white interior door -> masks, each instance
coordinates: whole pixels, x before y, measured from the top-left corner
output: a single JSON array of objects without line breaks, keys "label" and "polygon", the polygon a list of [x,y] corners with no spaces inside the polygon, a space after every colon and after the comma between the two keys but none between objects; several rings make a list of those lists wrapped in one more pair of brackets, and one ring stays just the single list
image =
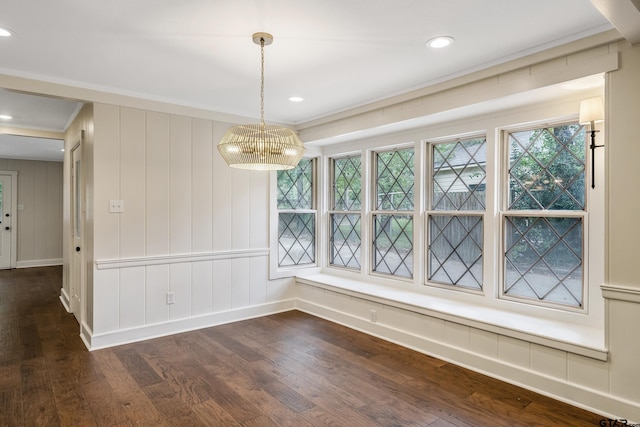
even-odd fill
[{"label": "white interior door", "polygon": [[12,257],[12,235],[13,231],[12,192],[12,175],[0,175],[0,262],[0,269],[8,269],[12,267],[11,263]]},{"label": "white interior door", "polygon": [[71,170],[71,199],[72,207],[71,212],[73,252],[70,261],[70,302],[71,310],[80,324],[81,319],[83,284],[84,277],[83,270],[83,254],[82,250],[83,234],[83,214],[84,209],[83,200],[82,153],[81,143],[78,143],[72,150],[71,157],[72,161]]}]

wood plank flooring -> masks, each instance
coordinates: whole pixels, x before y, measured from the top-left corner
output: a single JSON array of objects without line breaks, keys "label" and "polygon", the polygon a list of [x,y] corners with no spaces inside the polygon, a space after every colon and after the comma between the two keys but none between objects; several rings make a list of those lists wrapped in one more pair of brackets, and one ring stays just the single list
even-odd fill
[{"label": "wood plank flooring", "polygon": [[79,328],[73,316],[65,312],[58,298],[61,285],[61,267],[0,271],[0,426],[378,426],[478,427],[485,426],[598,426],[602,417],[329,322],[295,311],[92,352],[86,350],[78,335]]}]

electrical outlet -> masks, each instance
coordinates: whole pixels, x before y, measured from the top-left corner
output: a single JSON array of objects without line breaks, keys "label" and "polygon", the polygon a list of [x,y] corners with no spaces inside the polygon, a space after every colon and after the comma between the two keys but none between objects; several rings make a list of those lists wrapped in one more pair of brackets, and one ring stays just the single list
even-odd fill
[{"label": "electrical outlet", "polygon": [[376,321],[377,323],[377,314],[376,310],[370,310],[370,321],[375,323]]},{"label": "electrical outlet", "polygon": [[166,304],[169,305],[174,304],[175,302],[175,292],[171,291],[166,293]]},{"label": "electrical outlet", "polygon": [[122,200],[110,200],[109,208],[109,212],[112,213],[123,213],[124,211],[124,201]]}]

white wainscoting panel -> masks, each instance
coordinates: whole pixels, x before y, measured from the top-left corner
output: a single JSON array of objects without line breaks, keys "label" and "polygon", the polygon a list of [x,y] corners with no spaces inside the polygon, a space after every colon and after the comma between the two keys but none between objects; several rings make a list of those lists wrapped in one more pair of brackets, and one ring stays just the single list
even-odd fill
[{"label": "white wainscoting panel", "polygon": [[213,276],[213,265],[214,261],[204,261],[200,262],[193,262],[191,265],[192,283],[191,304],[192,315],[196,316],[208,313],[214,311],[213,306],[214,283]]},{"label": "white wainscoting panel", "polygon": [[567,362],[568,356],[567,352],[532,343],[531,346],[531,369],[554,378],[563,379],[567,379]]},{"label": "white wainscoting panel", "polygon": [[145,310],[146,304],[146,269],[143,265],[138,267],[124,268],[115,271],[119,274],[119,284],[118,288],[119,302],[119,328],[122,329],[137,327],[146,323],[146,314]]},{"label": "white wainscoting panel", "polygon": [[[145,302],[145,324],[153,324],[169,321],[169,307],[166,303],[166,295],[169,290],[169,265],[153,265],[146,267]],[[121,283],[121,293],[129,284]]]},{"label": "white wainscoting panel", "polygon": [[242,307],[251,305],[251,275],[250,271],[251,265],[250,259],[246,258],[231,259],[232,273],[231,289],[232,297],[232,308]]},{"label": "white wainscoting panel", "polygon": [[469,336],[469,347],[470,351],[480,354],[484,356],[496,359],[498,358],[499,336],[492,332],[471,328]]},{"label": "white wainscoting panel", "polygon": [[170,319],[179,319],[189,317],[192,315],[192,267],[192,263],[174,263],[169,266],[169,291],[175,293],[175,303],[169,306]]},{"label": "white wainscoting panel", "polygon": [[580,355],[569,353],[567,356],[567,381],[589,389],[597,390],[601,392],[608,392],[610,386],[608,362],[594,359]]},{"label": "white wainscoting panel", "polygon": [[213,279],[211,283],[213,291],[213,299],[212,303],[213,307],[212,311],[214,312],[231,310],[233,308],[232,293],[231,287],[233,283],[232,266],[230,260],[226,259],[222,260],[217,260],[213,261]]}]

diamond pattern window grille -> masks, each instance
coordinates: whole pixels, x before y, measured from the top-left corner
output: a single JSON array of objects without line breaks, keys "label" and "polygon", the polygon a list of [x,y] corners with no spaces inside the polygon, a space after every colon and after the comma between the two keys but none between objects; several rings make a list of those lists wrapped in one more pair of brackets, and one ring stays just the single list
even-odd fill
[{"label": "diamond pattern window grille", "polygon": [[[431,208],[439,214],[430,213],[428,217],[429,237],[428,245],[427,280],[432,283],[437,283],[472,289],[482,289],[483,271],[483,216],[479,214],[471,215],[460,215],[459,211],[470,211],[483,212],[485,207],[486,169],[487,155],[486,138],[483,136],[461,140],[431,144],[432,156],[432,193]],[[446,215],[439,213],[448,211]]]},{"label": "diamond pattern window grille", "polygon": [[429,215],[429,221],[430,227],[429,231],[428,268],[428,280],[433,282],[464,287],[474,289],[482,289],[483,231],[482,216],[436,215]]},{"label": "diamond pattern window grille", "polygon": [[315,263],[315,243],[316,219],[314,189],[314,159],[301,159],[298,165],[290,170],[277,171],[278,239],[278,258],[279,266],[294,266],[311,264]]},{"label": "diamond pattern window grille", "polygon": [[432,210],[484,210],[485,204],[486,158],[486,137],[446,143],[433,144],[433,187]]},{"label": "diamond pattern window grille", "polygon": [[509,209],[585,210],[585,172],[586,144],[584,127],[577,124],[521,131],[509,134]]},{"label": "diamond pattern window grille", "polygon": [[278,219],[279,265],[284,266],[311,264],[315,262],[315,213],[284,213],[280,212]]},{"label": "diamond pattern window grille", "polygon": [[361,159],[360,155],[333,159],[333,209],[330,213],[329,264],[336,266],[356,269],[360,269],[361,229],[361,194],[362,190]]},{"label": "diamond pattern window grille", "polygon": [[299,163],[295,168],[288,170],[279,170],[277,176],[277,203],[278,209],[313,209],[313,159],[301,159]]},{"label": "diamond pattern window grille", "polygon": [[361,224],[361,214],[343,214],[333,213],[331,217],[330,261],[330,264],[351,268],[360,269],[360,258],[361,238],[360,234]]},{"label": "diamond pattern window grille", "polygon": [[583,221],[581,217],[534,217],[506,216],[505,221],[505,263],[504,267],[505,283],[504,294],[536,300],[578,307],[583,305]]},{"label": "diamond pattern window grille", "polygon": [[395,210],[406,211],[413,210],[414,204],[414,150],[412,148],[394,151],[383,152],[377,153],[377,177],[376,181],[377,195],[376,206],[378,210],[385,210],[390,211]]},{"label": "diamond pattern window grille", "polygon": [[345,157],[333,160],[334,168],[334,209],[342,211],[353,211],[361,209],[361,156]]},{"label": "diamond pattern window grille", "polygon": [[413,217],[410,215],[396,215],[376,214],[374,218],[373,264],[373,270],[377,272],[409,278],[413,277]]}]

